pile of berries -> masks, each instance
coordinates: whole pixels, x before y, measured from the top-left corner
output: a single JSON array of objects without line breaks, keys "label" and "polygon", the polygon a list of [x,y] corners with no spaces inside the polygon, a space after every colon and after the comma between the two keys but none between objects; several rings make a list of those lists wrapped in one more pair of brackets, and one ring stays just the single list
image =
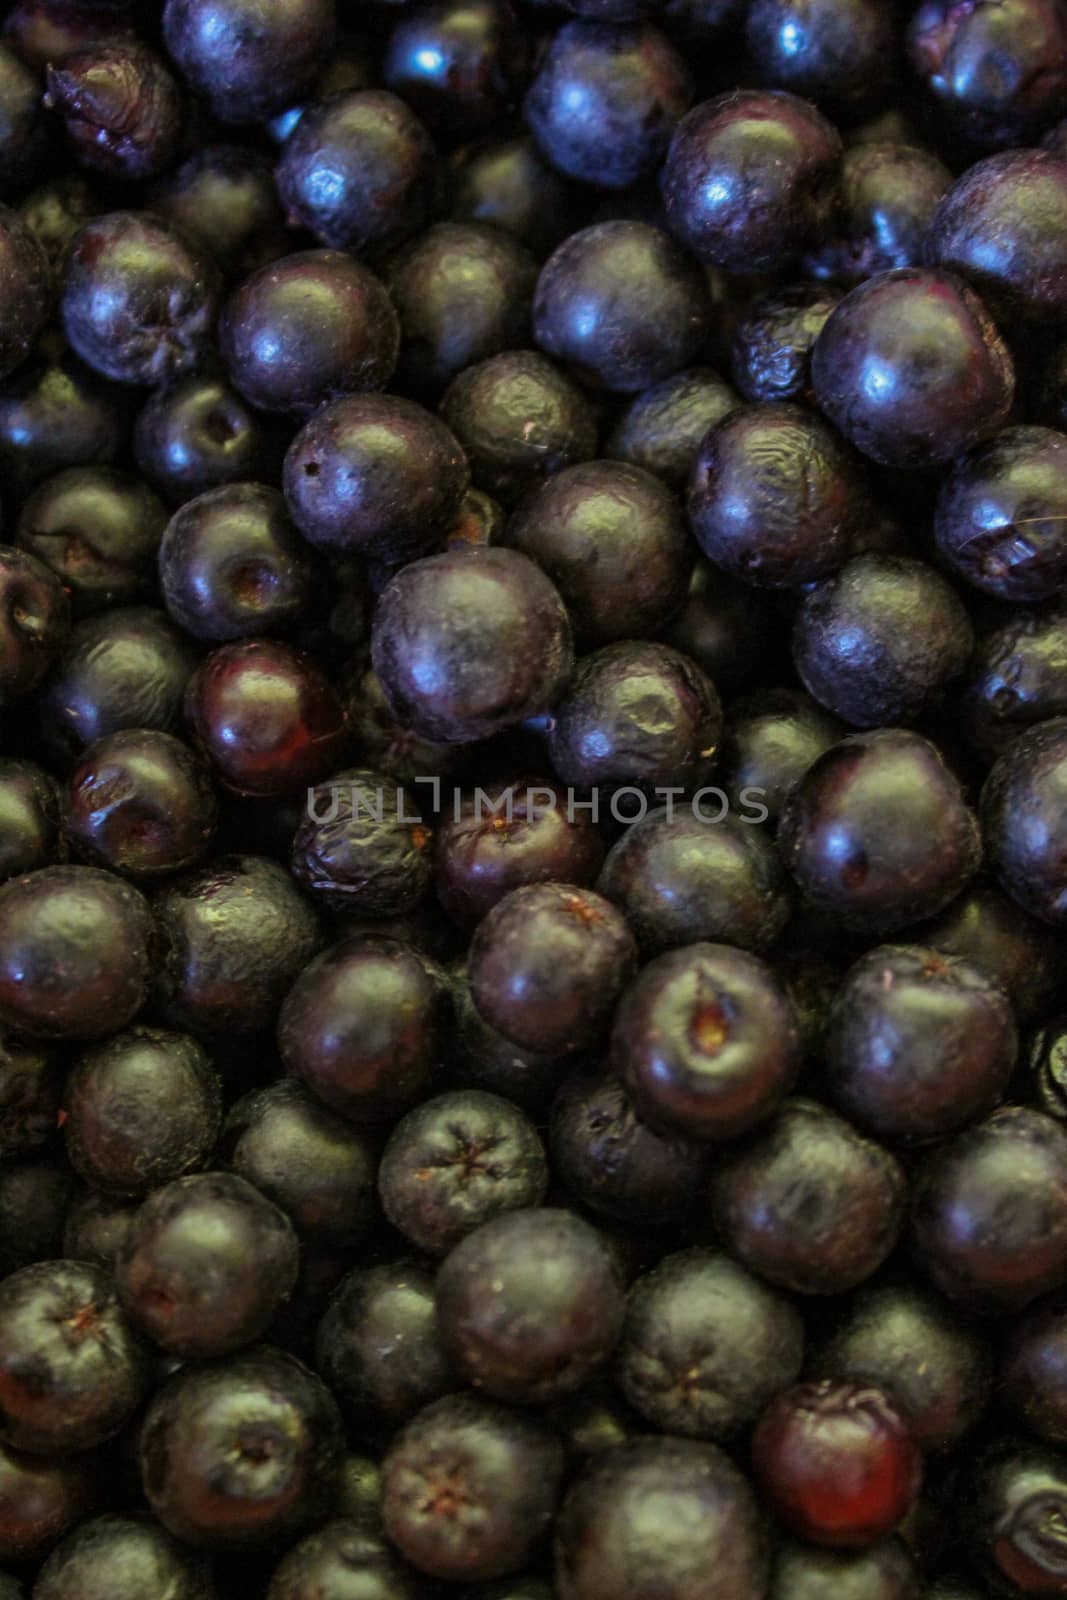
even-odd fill
[{"label": "pile of berries", "polygon": [[12,0],[0,14],[0,1600],[991,1600],[1067,1596],[1067,0]]}]

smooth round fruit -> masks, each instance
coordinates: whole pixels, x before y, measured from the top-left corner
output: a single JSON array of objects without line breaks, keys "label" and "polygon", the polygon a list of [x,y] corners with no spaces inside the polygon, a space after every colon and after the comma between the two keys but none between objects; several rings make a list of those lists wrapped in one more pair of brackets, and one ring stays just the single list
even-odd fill
[{"label": "smooth round fruit", "polygon": [[904,268],[880,274],[855,288],[832,311],[816,341],[811,361],[816,401],[836,427],[864,453],[885,466],[913,469],[944,465],[1000,428],[1007,418],[1015,389],[1012,357],[983,304],[964,282],[949,272]]},{"label": "smooth round fruit", "polygon": [[570,626],[558,591],[528,557],[507,549],[462,547],[407,565],[395,576],[379,600],[372,632],[372,661],[387,698],[407,726],[423,737],[450,743],[482,738],[550,708],[572,669]]},{"label": "smooth round fruit", "polygon": [[0,1022],[38,1038],[96,1038],[130,1023],[144,1002],[153,966],[155,944],[148,905],[136,890],[108,872],[92,867],[53,866],[0,885]]},{"label": "smooth round fruit", "polygon": [[473,1003],[490,1026],[517,1045],[544,1054],[568,1054],[593,1047],[603,1038],[618,997],[637,969],[637,945],[623,916],[609,901],[589,890],[563,884],[532,884],[514,890],[499,900],[478,926],[469,951],[468,973]]},{"label": "smooth round fruit", "polygon": [[[768,1552],[765,1529],[749,1486],[732,1462],[713,1445],[660,1436],[637,1440],[595,1456],[569,1489],[556,1528],[556,1587],[561,1600],[601,1600],[604,1596],[625,1594],[628,1600],[702,1600],[710,1573],[732,1600],[763,1600],[768,1580]],[[649,1528],[649,1510],[664,1508],[655,1515]]]},{"label": "smooth round fruit", "polygon": [[[467,1381],[500,1400],[543,1404],[573,1392],[607,1361],[621,1333],[625,1297],[614,1257],[597,1231],[571,1211],[528,1207],[499,1215],[466,1236],[446,1257],[437,1275],[436,1305],[439,1332],[447,1355]],[[554,1263],[550,1276],[542,1270],[545,1260]]]}]

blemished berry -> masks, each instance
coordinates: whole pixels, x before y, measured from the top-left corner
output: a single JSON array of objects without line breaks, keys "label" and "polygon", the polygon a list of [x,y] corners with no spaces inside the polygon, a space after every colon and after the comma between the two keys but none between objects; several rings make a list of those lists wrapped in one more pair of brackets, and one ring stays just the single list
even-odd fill
[{"label": "blemished berry", "polygon": [[145,1495],[158,1520],[183,1543],[203,1549],[252,1549],[296,1537],[328,1514],[343,1446],[340,1416],[328,1389],[309,1369],[289,1354],[259,1344],[226,1360],[184,1366],[157,1390],[145,1416],[139,1439],[140,1474]]},{"label": "blemished berry", "polygon": [[824,1381],[783,1390],[764,1412],[752,1438],[753,1466],[774,1511],[796,1532],[813,1542],[839,1548],[862,1547],[889,1533],[902,1522],[917,1496],[922,1472],[919,1449],[900,1413],[878,1389]]}]

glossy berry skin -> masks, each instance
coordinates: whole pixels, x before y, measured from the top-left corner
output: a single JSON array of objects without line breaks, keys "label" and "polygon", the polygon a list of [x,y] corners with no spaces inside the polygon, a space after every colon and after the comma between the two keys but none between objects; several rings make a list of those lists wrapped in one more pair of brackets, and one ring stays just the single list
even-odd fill
[{"label": "glossy berry skin", "polygon": [[401,321],[402,339],[397,385],[416,394],[435,397],[466,368],[500,353],[528,345],[533,294],[538,271],[535,256],[495,226],[459,221],[438,223],[425,230],[390,262],[386,280]]},{"label": "glossy berry skin", "polygon": [[839,136],[815,107],[789,93],[740,90],[705,102],[683,117],[675,133],[661,175],[663,200],[671,232],[700,261],[743,273],[780,270],[817,235],[835,199],[841,145]]},{"label": "glossy berry skin", "polygon": [[463,793],[440,817],[436,831],[435,886],[439,900],[451,919],[468,924],[478,923],[508,892],[531,883],[552,882],[584,886],[592,883],[604,859],[604,844],[587,813],[573,809],[569,815],[564,791],[533,776],[508,783],[480,786],[473,794]]},{"label": "glossy berry skin", "polygon": [[448,387],[441,404],[441,415],[467,453],[474,484],[508,507],[547,478],[571,464],[591,459],[596,454],[597,430],[588,401],[551,361],[533,351],[512,351],[493,357],[466,370]]},{"label": "glossy berry skin", "polygon": [[1002,624],[980,637],[963,683],[965,721],[969,740],[982,755],[999,755],[1011,740],[1037,723],[1067,714],[1067,684],[1062,669],[1067,656],[1067,612],[1059,604],[1041,608],[1019,607],[1009,612]]},{"label": "glossy berry skin", "polygon": [[151,395],[138,414],[133,430],[133,447],[139,470],[172,505],[180,505],[206,492],[230,483],[262,481],[268,476],[270,452],[264,423],[232,388],[219,378],[195,374]]},{"label": "glossy berry skin", "polygon": [[209,144],[199,147],[150,192],[152,210],[194,241],[216,262],[227,279],[240,278],[264,262],[285,255],[288,243],[270,161],[257,150],[237,144]]},{"label": "glossy berry skin", "polygon": [[44,250],[35,235],[18,214],[5,207],[0,207],[0,375],[5,378],[19,366],[30,353],[50,309],[50,275]]},{"label": "glossy berry skin", "polygon": [[197,660],[189,640],[172,624],[164,612],[147,607],[128,607],[85,618],[74,626],[50,673],[42,684],[35,702],[41,711],[48,754],[59,766],[66,767],[79,760],[87,747],[97,739],[125,727],[175,729],[179,726],[184,692]]},{"label": "glossy berry skin", "polygon": [[1025,1439],[1006,1438],[998,1442],[981,1457],[966,1489],[965,1533],[978,1569],[997,1589],[1017,1595],[1049,1596],[1063,1593],[1065,1550],[1062,1517],[1067,1498],[1067,1479],[1063,1471],[1062,1453]]},{"label": "glossy berry skin", "polygon": [[60,115],[77,162],[119,180],[138,181],[153,177],[170,166],[177,151],[182,127],[182,104],[177,84],[158,55],[148,48],[130,40],[80,52],[47,69],[47,96],[50,107]]},{"label": "glossy berry skin", "polygon": [[860,1548],[892,1532],[916,1501],[922,1476],[919,1449],[900,1413],[880,1390],[828,1381],[789,1388],[770,1403],[753,1435],[752,1450],[756,1475],[775,1512],[793,1531],[815,1543],[838,1548]]},{"label": "glossy berry skin", "polygon": [[840,122],[855,122],[870,113],[884,99],[887,81],[892,79],[898,43],[896,21],[892,8],[870,0],[755,0],[746,17],[746,41],[759,77],[767,83],[814,101]]},{"label": "glossy berry skin", "polygon": [[777,835],[785,864],[810,902],[843,926],[875,934],[886,933],[939,912],[963,889],[979,865],[980,843],[977,821],[965,804],[959,783],[932,743],[903,729],[883,729],[847,737],[820,755],[788,796]]},{"label": "glossy berry skin", "polygon": [[176,1179],[150,1194],[134,1218],[116,1261],[116,1284],[130,1321],[164,1350],[182,1360],[216,1358],[238,1349],[260,1336],[295,1283],[300,1252],[294,1231],[285,1215],[248,1182],[232,1173],[208,1172]]},{"label": "glossy berry skin", "polygon": [[290,225],[306,227],[329,248],[359,252],[393,247],[428,223],[436,200],[437,156],[430,135],[404,101],[384,90],[363,90],[341,94],[310,105],[283,147],[276,175],[278,191]]},{"label": "glossy berry skin", "polygon": [[651,641],[628,641],[614,643],[583,657],[554,713],[548,744],[553,767],[563,783],[583,787],[623,785],[645,790],[658,786],[698,787],[708,771],[722,732],[722,712],[715,686],[695,664],[678,651]]},{"label": "glossy berry skin", "polygon": [[1060,113],[1067,84],[1067,20],[1056,0],[1007,0],[995,5],[968,3],[961,6],[953,0],[925,0],[913,11],[907,31],[907,46],[912,66],[949,134],[977,148],[993,149],[1030,144]]},{"label": "glossy berry skin", "polygon": [[858,556],[810,591],[798,611],[793,634],[793,657],[799,676],[813,696],[832,713],[856,727],[898,726],[913,721],[943,697],[949,685],[961,675],[971,655],[975,637],[962,601],[932,565],[906,557],[867,554]]},{"label": "glossy berry skin", "polygon": [[834,287],[804,282],[771,292],[754,301],[735,326],[731,347],[731,375],[739,393],[750,402],[784,402],[812,399],[811,355],[816,339],[841,295]]},{"label": "glossy berry skin", "polygon": [[375,1153],[369,1140],[330,1111],[295,1079],[283,1079],[247,1094],[232,1107],[226,1119],[221,1149],[229,1167],[282,1210],[302,1238],[333,1248],[348,1248],[362,1239],[375,1215],[374,1196]]},{"label": "glossy berry skin", "polygon": [[710,1572],[733,1600],[759,1600],[767,1593],[768,1553],[765,1528],[748,1484],[732,1462],[713,1445],[662,1436],[639,1439],[594,1457],[568,1491],[556,1527],[556,1590],[561,1600],[600,1600],[603,1596],[626,1593],[628,1600],[699,1600]]},{"label": "glossy berry skin", "polygon": [[320,1322],[315,1341],[315,1364],[354,1426],[380,1425],[382,1419],[407,1420],[415,1411],[461,1386],[445,1359],[436,1330],[434,1311],[434,1281],[430,1272],[410,1259],[401,1259],[382,1265],[358,1268],[343,1277]]},{"label": "glossy berry skin", "polygon": [[442,1257],[478,1226],[505,1212],[541,1204],[548,1178],[544,1149],[532,1123],[519,1108],[500,1097],[471,1089],[438,1095],[408,1113],[395,1127],[384,1150],[378,1176],[379,1192],[387,1218],[419,1252]]},{"label": "glossy berry skin", "polygon": [[154,1521],[109,1515],[86,1522],[65,1538],[41,1569],[36,1582],[39,1600],[126,1600],[136,1592],[136,1585],[164,1584],[171,1600],[211,1600],[214,1592],[205,1560],[181,1546]]},{"label": "glossy berry skin", "polygon": [[70,605],[68,595],[57,573],[34,554],[5,545],[0,548],[0,703],[8,704],[35,688],[59,653],[70,629]]},{"label": "glossy berry skin", "polygon": [[92,745],[68,783],[63,831],[74,856],[136,879],[155,879],[194,864],[206,853],[215,830],[218,803],[206,767],[184,743],[169,734],[151,730],[121,730]]},{"label": "glossy berry skin", "polygon": [[431,1576],[458,1582],[494,1578],[520,1567],[549,1526],[558,1498],[564,1458],[558,1440],[539,1420],[470,1394],[444,1397],[415,1416],[394,1441],[383,1463],[382,1514],[388,1538],[411,1564]]},{"label": "glossy berry skin", "polygon": [[725,1247],[747,1267],[770,1282],[804,1295],[840,1295],[874,1274],[893,1249],[904,1217],[906,1191],[904,1171],[889,1153],[823,1106],[805,1099],[788,1101],[776,1117],[744,1144],[724,1153],[712,1174],[711,1193],[715,1222]]},{"label": "glossy berry skin", "polygon": [[346,745],[346,729],[343,709],[331,685],[309,658],[283,644],[262,637],[221,645],[202,663],[190,681],[186,694],[186,717],[195,738],[223,784],[239,793],[264,797],[298,792],[336,767]]},{"label": "glossy berry skin", "polygon": [[1006,428],[956,461],[938,496],[936,523],[937,548],[954,570],[969,583],[1002,601],[1031,603],[1057,597],[1067,581],[1067,437],[1055,429],[1023,425]]},{"label": "glossy berry skin", "polygon": [[623,27],[593,20],[565,23],[551,38],[525,100],[525,118],[544,156],[556,169],[574,179],[611,190],[624,190],[655,173],[664,157],[676,126],[692,100],[692,81],[682,56],[661,30],[644,22]]},{"label": "glossy berry skin", "polygon": [[[543,1404],[575,1391],[609,1358],[622,1326],[624,1297],[616,1261],[598,1231],[571,1211],[536,1207],[504,1213],[470,1233],[448,1255],[438,1271],[436,1297],[438,1329],[448,1357],[467,1381],[502,1401]],[[551,1276],[542,1269],[546,1259],[554,1263]]]},{"label": "glossy berry skin", "polygon": [[719,776],[747,832],[753,831],[745,819],[754,816],[753,805],[765,809],[770,827],[778,824],[787,796],[817,759],[844,735],[844,728],[806,695],[787,689],[771,689],[757,692],[735,703],[722,753]]},{"label": "glossy berry skin", "polygon": [[152,598],[156,591],[156,557],[166,518],[165,508],[146,484],[110,466],[71,467],[40,484],[22,503],[14,533],[17,543],[54,567],[69,592],[75,615]]},{"label": "glossy berry skin", "polygon": [[488,1024],[518,1046],[544,1054],[567,1054],[595,1046],[604,1036],[615,1002],[637,967],[637,946],[623,916],[612,904],[590,890],[569,885],[548,883],[516,888],[498,902],[478,926],[469,952],[469,979],[474,1003]]},{"label": "glossy berry skin", "polygon": [[771,588],[795,588],[828,574],[848,559],[871,512],[860,459],[821,417],[795,404],[763,404],[735,409],[705,436],[694,461],[688,488],[688,515],[695,537],[710,560],[744,582]]},{"label": "glossy berry skin", "polygon": [[305,619],[321,583],[321,569],[290,521],[285,501],[279,491],[254,482],[224,484],[186,501],[177,509],[165,529],[159,549],[159,576],[165,604],[173,620],[192,637],[213,642],[233,641],[262,634],[290,632]]},{"label": "glossy berry skin", "polygon": [[667,952],[648,963],[625,992],[615,1016],[610,1059],[633,1098],[638,1115],[656,1130],[700,1141],[736,1138],[767,1117],[788,1090],[797,1067],[798,1037],[792,1006],[770,970],[759,958],[730,946],[703,942]]},{"label": "glossy berry skin", "polygon": [[658,1133],[638,1119],[630,1096],[616,1074],[605,1068],[577,1067],[567,1074],[553,1104],[549,1138],[554,1169],[573,1198],[589,1209],[615,1221],[645,1226],[676,1222],[688,1211],[704,1175],[707,1161],[701,1148],[687,1139]]},{"label": "glossy berry skin", "polygon": [[147,213],[118,211],[94,218],[72,240],[65,276],[61,308],[64,328],[71,347],[95,371],[118,382],[152,387],[171,382],[201,363],[212,341],[217,307],[217,273],[213,265],[174,231]]},{"label": "glossy berry skin", "polygon": [[129,1023],[143,1004],[153,961],[151,919],[146,902],[135,889],[108,873],[93,867],[53,866],[9,881],[0,888],[0,1022],[36,1038],[95,1038]]},{"label": "glossy berry skin", "polygon": [[330,1522],[295,1545],[275,1568],[265,1600],[311,1600],[315,1594],[343,1593],[343,1586],[368,1586],[366,1592],[386,1600],[418,1600],[417,1581],[406,1566],[374,1532],[364,1530],[355,1520],[346,1518]]},{"label": "glossy berry skin", "polygon": [[161,1015],[169,1025],[210,1041],[259,1034],[270,1029],[290,985],[323,943],[317,917],[284,868],[272,861],[248,855],[220,857],[160,890],[153,903],[164,948],[157,995]]},{"label": "glossy berry skin", "polygon": [[878,141],[857,145],[846,151],[841,166],[841,202],[823,235],[805,258],[812,275],[851,287],[881,272],[924,264],[924,260],[960,271],[959,265],[927,255],[929,228],[942,198],[953,185],[949,168],[931,152],[906,145]]},{"label": "glossy berry skin", "polygon": [[570,673],[573,660],[570,629],[565,608],[557,590],[534,563],[517,551],[467,546],[409,564],[396,574],[379,600],[372,631],[372,658],[375,672],[393,709],[418,736],[448,743],[483,738],[550,708]]},{"label": "glossy berry skin", "polygon": [[834,1000],[827,1042],[827,1089],[835,1104],[860,1127],[885,1140],[943,1138],[987,1113],[1003,1095],[1015,1064],[1018,1038],[1012,1009],[1003,990],[976,965],[920,946],[883,946],[867,953],[851,970]]},{"label": "glossy berry skin", "polygon": [[116,1433],[132,1415],[143,1398],[149,1379],[147,1352],[125,1320],[108,1274],[87,1264],[68,1261],[42,1261],[7,1276],[0,1288],[0,1392],[3,1410],[0,1435],[8,1448],[44,1455],[62,1455],[93,1447]]},{"label": "glossy berry skin", "polygon": [[598,890],[619,907],[646,955],[704,940],[722,942],[759,952],[771,947],[786,926],[793,906],[790,888],[771,839],[753,821],[729,815],[713,827],[686,808],[669,815],[664,807],[631,824],[609,853],[597,883]]},{"label": "glossy berry skin", "polygon": [[214,1148],[221,1123],[222,1096],[219,1078],[205,1052],[190,1036],[137,1026],[77,1055],[63,1092],[63,1137],[68,1158],[79,1175],[94,1188],[115,1195],[141,1195],[205,1165]]},{"label": "glossy berry skin", "polygon": [[619,639],[654,636],[680,607],[687,593],[693,558],[692,546],[677,501],[665,486],[640,468],[608,461],[595,461],[568,468],[551,478],[517,510],[507,526],[506,541],[538,563],[556,585],[568,609],[577,641],[589,648]]},{"label": "glossy berry skin", "polygon": [[1004,889],[1026,911],[1057,927],[1067,919],[1067,878],[1064,871],[1063,843],[1065,822],[1063,798],[1067,775],[1067,719],[1060,717],[1037,725],[1014,740],[995,764],[983,789],[981,808],[983,835],[990,864]]},{"label": "glossy berry skin", "polygon": [[921,1449],[943,1451],[957,1443],[980,1418],[990,1397],[991,1357],[983,1332],[948,1307],[941,1299],[923,1288],[893,1285],[862,1290],[854,1300],[846,1318],[808,1364],[813,1376],[881,1390],[897,1408]]},{"label": "glossy berry skin", "polygon": [[913,1197],[913,1243],[919,1263],[941,1292],[971,1310],[1017,1312],[1067,1279],[1067,1134],[1059,1123],[1041,1112],[1017,1105],[1003,1108],[939,1148],[920,1173]]},{"label": "glossy berry skin", "polygon": [[290,512],[305,538],[317,546],[394,564],[426,553],[441,541],[458,514],[469,482],[469,469],[459,442],[440,419],[414,402],[397,396],[377,395],[345,395],[318,410],[301,428],[285,456],[284,485]]},{"label": "glossy berry skin", "polygon": [[[992,156],[971,166],[945,196],[931,222],[926,246],[927,260],[968,280],[1002,324],[1067,319],[1067,160],[1044,150],[1017,150]],[[1067,84],[1067,38],[1065,34],[1065,80]]]},{"label": "glossy berry skin", "polygon": [[140,1464],[143,1489],[156,1516],[181,1542],[203,1549],[245,1549],[292,1539],[327,1514],[343,1447],[339,1414],[327,1388],[295,1358],[265,1346],[256,1346],[227,1360],[185,1367],[158,1389],[148,1410],[140,1435]]},{"label": "glossy berry skin", "polygon": [[527,76],[529,45],[509,0],[436,0],[400,16],[389,37],[381,73],[388,88],[405,100],[430,126],[446,135],[469,136],[494,124],[518,99]]},{"label": "glossy berry skin", "polygon": [[651,473],[675,491],[684,488],[700,443],[707,431],[739,404],[738,397],[725,381],[709,368],[693,367],[655,383],[633,399],[620,416],[604,444],[604,455]]},{"label": "glossy berry skin", "polygon": [[674,1435],[723,1441],[751,1424],[779,1391],[796,1382],[805,1350],[801,1317],[786,1297],[759,1281],[727,1256],[700,1248],[665,1256],[654,1270],[641,1276],[631,1289],[617,1363],[619,1382],[628,1400],[654,1428]]},{"label": "glossy berry skin", "polygon": [[336,912],[373,918],[400,915],[414,908],[428,890],[433,875],[432,829],[422,823],[417,804],[394,780],[379,772],[354,768],[335,773],[328,782],[308,791],[307,804],[293,840],[290,864],[293,875],[317,904]]},{"label": "glossy berry skin", "polygon": [[220,121],[238,124],[260,122],[285,109],[310,89],[325,63],[334,33],[334,10],[327,0],[273,0],[267,7],[252,0],[168,0],[163,10],[163,32],[168,52],[193,90],[208,101],[212,114]]},{"label": "glossy berry skin", "polygon": [[0,757],[0,881],[53,864],[61,852],[60,819],[61,804],[59,786],[40,766],[25,760]]},{"label": "glossy berry skin", "polygon": [[580,192],[542,158],[534,141],[528,135],[496,136],[462,148],[450,160],[447,177],[449,215],[457,222],[488,223],[511,235],[541,259],[586,219],[579,204]]},{"label": "glossy berry skin", "polygon": [[324,401],[342,394],[384,388],[394,371],[399,345],[399,325],[384,285],[365,266],[339,251],[301,251],[261,267],[233,292],[224,308],[219,327],[219,346],[233,384],[256,409],[307,416]]},{"label": "glossy berry skin", "polygon": [[664,231],[639,221],[616,220],[582,229],[565,240],[547,261],[538,280],[533,311],[535,341],[543,351],[570,367],[583,382],[624,394],[636,394],[693,363],[701,353],[708,330],[710,307],[706,285],[698,269]]},{"label": "glossy berry skin", "polygon": [[357,1123],[389,1121],[425,1096],[438,1061],[445,1019],[444,979],[433,963],[408,946],[386,937],[354,936],[330,948],[304,968],[284,1002],[278,1024],[279,1049],[289,1072],[303,1080],[326,1104]]},{"label": "glossy berry skin", "polygon": [[907,268],[880,274],[852,290],[830,315],[814,346],[812,370],[816,401],[829,418],[862,452],[884,465],[910,470],[944,464],[998,429],[1006,419],[1015,389],[1012,358],[983,305],[959,277],[939,271]]}]

